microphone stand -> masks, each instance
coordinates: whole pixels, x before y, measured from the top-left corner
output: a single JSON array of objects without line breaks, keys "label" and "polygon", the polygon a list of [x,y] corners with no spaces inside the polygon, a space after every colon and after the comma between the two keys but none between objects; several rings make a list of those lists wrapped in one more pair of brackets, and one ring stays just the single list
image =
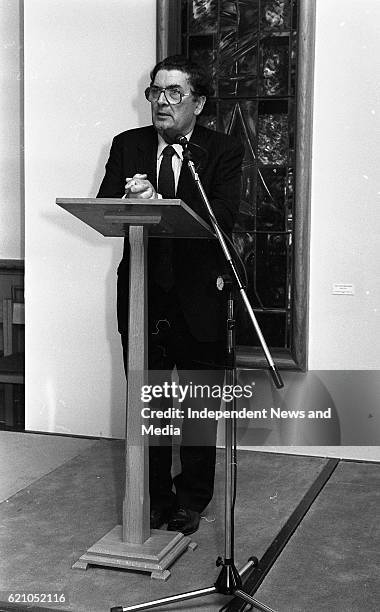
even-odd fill
[{"label": "microphone stand", "polygon": [[[258,558],[250,557],[246,564],[239,570],[235,567],[234,556],[234,503],[237,467],[236,450],[236,418],[225,418],[225,510],[224,553],[223,557],[218,557],[216,564],[221,570],[213,586],[182,593],[143,603],[129,606],[118,606],[111,608],[111,612],[132,612],[151,609],[174,603],[214,594],[221,594],[238,597],[255,609],[265,612],[275,612],[273,609],[258,601],[243,590],[243,578],[252,569],[258,565]],[[259,326],[222,231],[219,227],[218,223],[197,172],[188,147],[188,141],[184,136],[179,136],[175,139],[184,149],[183,156],[187,163],[205,206],[216,236],[219,242],[232,273],[232,280],[228,279],[225,283],[229,293],[228,297],[227,328],[227,357],[226,380],[229,385],[234,385],[236,379],[235,356],[235,329],[233,280],[234,280],[259,339],[265,355],[274,384],[278,388],[282,388],[284,384],[270,353],[263,335]],[[235,397],[232,401],[232,410],[235,410]]]},{"label": "microphone stand", "polygon": [[[274,383],[277,388],[282,388],[284,385],[269,350],[264,337],[259,326],[241,279],[233,260],[224,236],[219,226],[211,206],[195,168],[190,152],[187,147],[184,151],[184,158],[187,162],[189,168],[205,206],[217,238],[223,251],[232,273],[232,276],[235,280],[242,299],[258,337],[266,358]],[[183,138],[179,137],[180,141]]]}]

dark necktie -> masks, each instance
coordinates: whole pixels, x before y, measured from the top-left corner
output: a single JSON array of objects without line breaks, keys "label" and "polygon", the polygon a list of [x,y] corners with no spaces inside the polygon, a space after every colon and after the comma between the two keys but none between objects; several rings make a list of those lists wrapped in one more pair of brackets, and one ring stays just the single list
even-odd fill
[{"label": "dark necktie", "polygon": [[[154,277],[157,284],[167,292],[172,288],[174,280],[173,274],[172,251],[173,247],[171,239],[160,240],[159,246],[157,246],[157,256],[155,264],[155,268]],[[164,198],[175,198],[175,183],[172,165],[172,158],[175,153],[174,147],[167,145],[162,152],[162,157],[159,174],[157,189],[159,194]]]},{"label": "dark necktie", "polygon": [[164,148],[162,155],[162,159],[160,167],[158,182],[158,193],[162,195],[163,198],[175,198],[175,183],[173,170],[172,165],[172,158],[175,153],[175,149],[169,145]]}]

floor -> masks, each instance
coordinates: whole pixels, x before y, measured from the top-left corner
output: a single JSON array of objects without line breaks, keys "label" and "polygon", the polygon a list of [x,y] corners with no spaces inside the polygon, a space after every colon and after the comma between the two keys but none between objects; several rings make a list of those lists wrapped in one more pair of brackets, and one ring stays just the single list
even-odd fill
[{"label": "floor", "polygon": [[[313,446],[278,446],[274,447],[265,445],[265,452],[281,453],[325,457],[335,457],[337,458],[371,462],[380,462],[380,446]],[[261,451],[263,447],[254,447],[244,447],[248,450],[254,450]]]},{"label": "floor", "polygon": [[378,465],[352,462],[341,462],[259,590],[255,597],[271,603],[276,610],[296,612],[314,611],[323,612],[350,612],[379,611],[380,605],[380,470]]},{"label": "floor", "polygon": [[[171,576],[167,582],[152,580],[145,574],[91,566],[87,571],[72,569],[73,563],[96,541],[121,521],[121,506],[123,494],[123,444],[119,441],[89,441],[72,456],[66,458],[0,503],[0,603],[0,610],[28,609],[105,612],[113,606],[130,605],[180,592],[211,586],[219,574],[214,561],[223,551],[223,454],[219,450],[215,497],[193,539],[198,543],[198,549],[184,553],[171,567]],[[351,462],[340,463],[260,587],[255,597],[279,612],[357,612],[378,610],[380,599],[379,519],[380,473],[378,464]],[[326,458],[282,455],[271,453],[240,451],[235,541],[236,561],[239,568],[253,554],[261,558],[293,511],[328,462]],[[25,608],[5,604],[10,593],[64,593],[65,603]],[[219,610],[229,599],[221,595],[212,596],[160,609],[205,612]],[[64,437],[39,436],[36,454],[44,438],[54,439],[57,449]],[[32,434],[17,434],[26,437]]]},{"label": "floor", "polygon": [[47,435],[6,431],[0,431],[0,503],[16,493],[71,459],[94,444],[93,440],[81,438],[61,436],[51,436]]}]

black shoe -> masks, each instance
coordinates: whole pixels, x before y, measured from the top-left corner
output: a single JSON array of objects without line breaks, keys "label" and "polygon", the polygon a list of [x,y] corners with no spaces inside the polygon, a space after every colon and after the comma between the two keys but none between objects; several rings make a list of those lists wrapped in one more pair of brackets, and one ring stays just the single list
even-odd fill
[{"label": "black shoe", "polygon": [[200,520],[200,516],[199,512],[181,507],[174,510],[169,520],[167,528],[170,531],[176,531],[181,532],[185,535],[189,535],[193,533],[198,530]]},{"label": "black shoe", "polygon": [[159,529],[163,524],[167,522],[169,517],[169,513],[167,510],[158,508],[151,508],[150,513],[150,528],[153,529]]}]

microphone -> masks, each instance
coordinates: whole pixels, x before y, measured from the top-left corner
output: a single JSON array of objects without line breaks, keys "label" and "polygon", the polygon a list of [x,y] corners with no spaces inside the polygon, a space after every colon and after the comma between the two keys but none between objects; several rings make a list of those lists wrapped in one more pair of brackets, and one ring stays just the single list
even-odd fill
[{"label": "microphone", "polygon": [[[198,151],[198,155],[195,156],[201,159],[198,160],[198,168],[202,164],[204,164],[208,156],[208,151],[201,146],[195,143],[188,140],[184,135],[180,133],[176,133],[171,129],[162,132],[162,136],[167,143],[171,145],[174,144],[179,144],[183,149],[183,155],[184,159],[188,160],[193,159],[192,150],[196,149]],[[201,161],[203,158],[203,162]]]},{"label": "microphone", "polygon": [[181,134],[179,134],[175,137],[174,142],[175,143],[180,144],[183,148],[187,148],[189,142],[185,136]]},{"label": "microphone", "polygon": [[170,145],[177,144],[181,144],[182,146],[186,146],[188,142],[186,138],[182,134],[178,133],[174,130],[170,128],[161,132],[160,132],[166,143]]},{"label": "microphone", "polygon": [[206,158],[208,154],[206,149],[205,149],[201,146],[195,143],[190,141],[182,134],[177,134],[174,138],[173,144],[177,144],[181,145],[184,150],[184,153],[190,157],[191,155],[190,150],[191,148],[195,148],[202,152],[202,153]]},{"label": "microphone", "polygon": [[179,133],[175,133],[173,130],[169,129],[162,132],[162,135],[164,139],[167,143],[171,145],[174,144],[180,144],[183,148],[187,147],[189,143],[185,136],[183,134]]}]

